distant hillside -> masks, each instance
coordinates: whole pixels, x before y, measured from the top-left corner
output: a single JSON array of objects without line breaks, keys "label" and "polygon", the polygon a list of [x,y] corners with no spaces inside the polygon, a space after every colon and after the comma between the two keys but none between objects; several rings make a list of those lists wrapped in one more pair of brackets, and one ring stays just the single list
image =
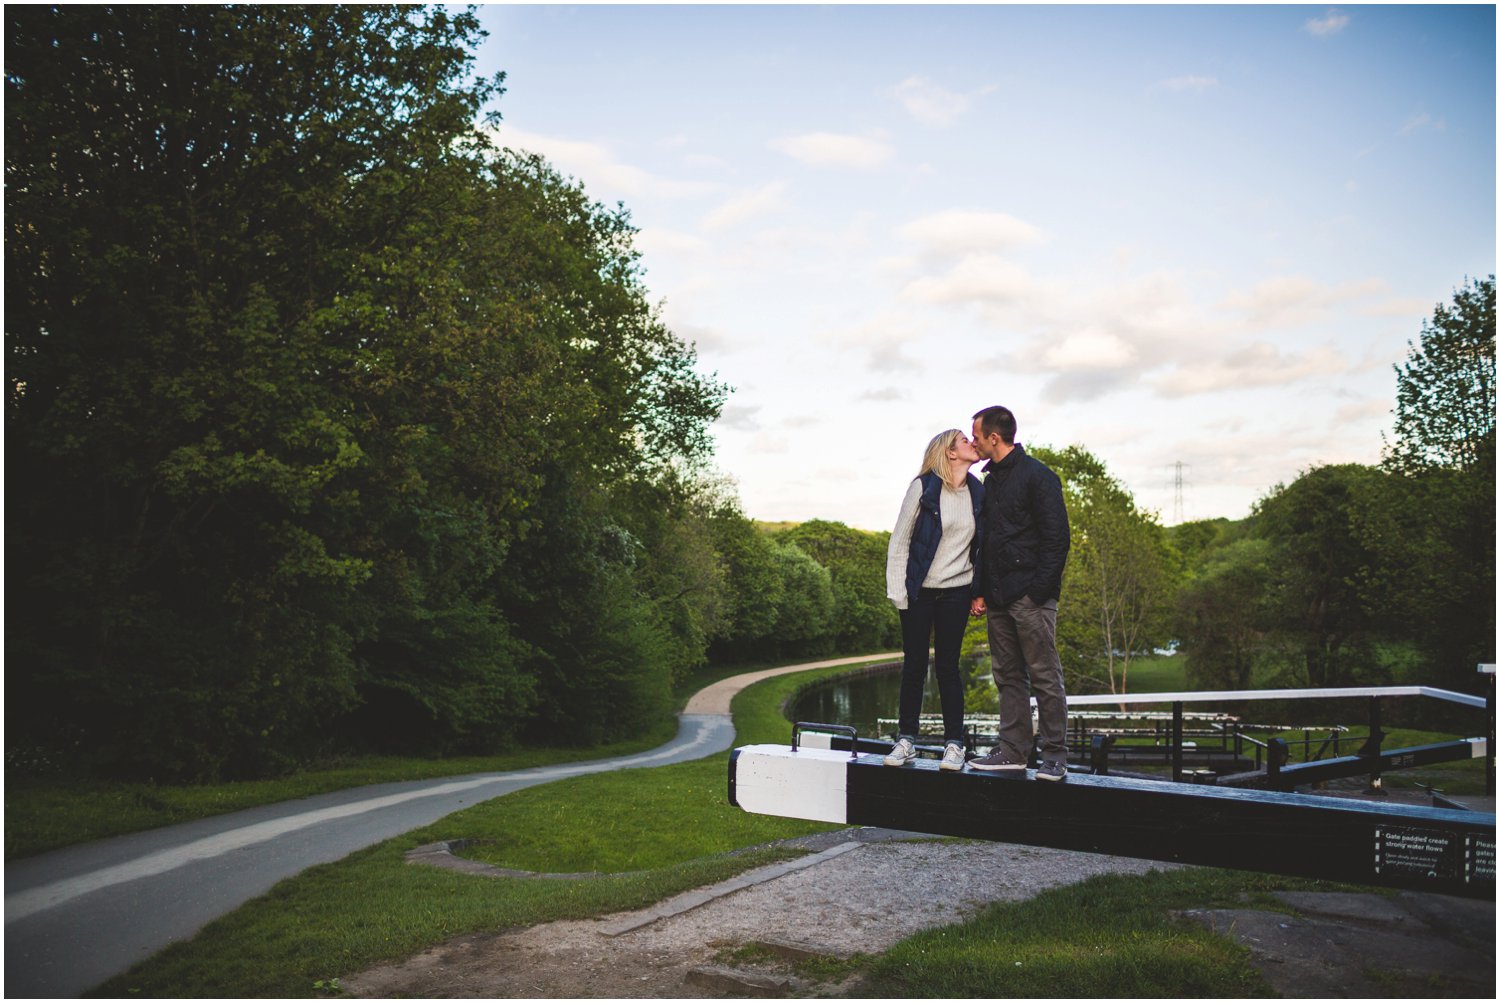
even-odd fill
[{"label": "distant hillside", "polygon": [[1192,521],[1165,527],[1166,537],[1192,567],[1197,557],[1207,551],[1224,546],[1248,535],[1253,522],[1253,516],[1238,520],[1220,518]]}]

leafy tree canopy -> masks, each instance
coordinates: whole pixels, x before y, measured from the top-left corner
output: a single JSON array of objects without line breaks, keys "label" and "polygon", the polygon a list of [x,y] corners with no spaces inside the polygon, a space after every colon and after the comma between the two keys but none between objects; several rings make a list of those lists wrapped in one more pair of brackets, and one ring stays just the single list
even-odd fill
[{"label": "leafy tree canopy", "polygon": [[165,777],[263,774],[347,740],[439,751],[511,742],[529,724],[579,739],[630,733],[668,710],[673,666],[694,663],[715,626],[714,567],[673,473],[702,463],[725,389],[696,372],[694,352],[666,329],[645,296],[627,214],[597,205],[538,158],[492,149],[482,116],[502,84],[471,75],[478,20],[440,7],[131,6],[6,8],[6,246],[11,585],[7,624],[8,687],[32,713],[20,728],[38,741],[61,742],[114,769]]},{"label": "leafy tree canopy", "polygon": [[1437,304],[1430,319],[1423,323],[1419,344],[1411,344],[1407,363],[1394,367],[1397,377],[1397,400],[1394,442],[1387,443],[1386,463],[1396,470],[1411,470],[1432,466],[1474,470],[1485,466],[1493,475],[1495,440],[1495,286],[1493,275],[1482,281],[1475,280],[1455,291],[1452,304]]}]

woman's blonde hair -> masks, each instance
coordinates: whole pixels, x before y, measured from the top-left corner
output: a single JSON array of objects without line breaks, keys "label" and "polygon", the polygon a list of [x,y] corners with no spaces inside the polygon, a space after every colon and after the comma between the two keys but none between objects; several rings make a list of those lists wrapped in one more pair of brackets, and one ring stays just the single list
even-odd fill
[{"label": "woman's blonde hair", "polygon": [[953,466],[947,453],[955,447],[955,443],[962,434],[959,429],[949,429],[938,434],[931,440],[926,449],[922,465],[918,477],[930,472],[936,473],[943,481],[946,486],[950,481]]}]

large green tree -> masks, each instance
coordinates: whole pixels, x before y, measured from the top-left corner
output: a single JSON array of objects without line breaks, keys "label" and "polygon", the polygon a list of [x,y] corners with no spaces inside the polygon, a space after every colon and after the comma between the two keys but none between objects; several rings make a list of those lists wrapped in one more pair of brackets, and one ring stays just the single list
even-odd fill
[{"label": "large green tree", "polygon": [[1255,674],[1292,683],[1321,686],[1401,680],[1470,691],[1480,688],[1475,663],[1493,661],[1495,648],[1494,278],[1462,286],[1450,305],[1438,305],[1397,373],[1396,436],[1387,442],[1382,468],[1346,465],[1313,468],[1260,501],[1256,516],[1241,525],[1179,527],[1177,538],[1191,558],[1192,574],[1179,605],[1178,629],[1195,680],[1237,686]]},{"label": "large green tree", "polygon": [[1242,539],[1206,551],[1177,596],[1176,634],[1186,658],[1188,679],[1199,688],[1243,690],[1252,688],[1257,670],[1267,667],[1273,668],[1270,605],[1277,593],[1278,580],[1271,545],[1263,539]]},{"label": "large green tree", "polygon": [[857,530],[837,521],[809,520],[783,533],[780,539],[794,544],[828,570],[831,577],[834,601],[834,641],[839,650],[868,650],[899,644],[900,636],[899,616],[886,596],[885,571],[889,533]]},{"label": "large green tree", "polygon": [[1109,474],[1103,462],[1077,445],[1056,452],[1039,446],[1033,452],[1057,472],[1063,483],[1072,536],[1059,607],[1058,638],[1060,652],[1078,687],[1098,688],[1117,693],[1128,692],[1130,663],[1135,656],[1166,643],[1179,560],[1154,514],[1140,509],[1127,489]]},{"label": "large green tree", "polygon": [[696,552],[669,471],[702,460],[723,390],[695,373],[693,353],[664,327],[645,296],[625,211],[602,208],[536,157],[492,150],[483,117],[501,86],[469,71],[480,33],[473,13],[409,7],[134,6],[6,8],[6,299],[9,582],[6,637],[13,732],[90,754],[97,765],[158,776],[248,775],[275,769],[337,740],[443,749],[495,747],[534,726],[579,723],[579,738],[626,734],[669,709],[672,665],[694,659],[713,612],[670,599],[699,574],[683,563]]},{"label": "large green tree", "polygon": [[744,659],[748,656],[769,655],[777,651],[787,593],[771,538],[742,513],[737,500],[726,497],[712,508],[709,525],[714,547],[725,570],[724,614],[721,632],[715,638],[715,652],[724,660]]},{"label": "large green tree", "polygon": [[1381,557],[1377,546],[1365,529],[1368,513],[1379,510],[1389,493],[1386,475],[1374,468],[1350,464],[1315,467],[1285,487],[1280,486],[1256,505],[1256,533],[1271,543],[1276,571],[1269,611],[1272,625],[1292,641],[1298,653],[1292,678],[1304,686],[1323,687],[1375,681],[1374,643],[1389,631],[1369,599],[1372,582]]},{"label": "large green tree", "polygon": [[777,651],[783,653],[814,654],[832,652],[838,627],[837,597],[829,570],[792,542],[773,542],[771,553],[781,585],[781,600],[777,612]]},{"label": "large green tree", "polygon": [[1383,465],[1396,476],[1389,504],[1370,521],[1387,557],[1382,568],[1381,611],[1400,624],[1425,656],[1427,678],[1456,689],[1476,688],[1475,663],[1495,661],[1495,288],[1493,275],[1457,289],[1451,304],[1438,304],[1422,329],[1420,342],[1410,345],[1406,363],[1396,367],[1397,387],[1394,439],[1387,443]]},{"label": "large green tree", "polygon": [[1486,466],[1493,475],[1496,403],[1495,384],[1496,309],[1494,276],[1470,282],[1455,291],[1452,304],[1437,304],[1430,319],[1424,321],[1418,344],[1410,343],[1407,363],[1395,367],[1397,382],[1394,440],[1387,443],[1386,464],[1394,469],[1409,471],[1435,467],[1477,472]]}]

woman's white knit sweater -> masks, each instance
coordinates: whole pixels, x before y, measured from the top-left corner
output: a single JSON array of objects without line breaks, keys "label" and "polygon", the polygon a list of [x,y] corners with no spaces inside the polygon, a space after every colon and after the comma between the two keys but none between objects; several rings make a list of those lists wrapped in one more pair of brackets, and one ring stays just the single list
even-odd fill
[{"label": "woman's white knit sweater", "polygon": [[[939,493],[942,534],[934,559],[922,584],[926,588],[940,589],[970,585],[974,571],[969,551],[976,531],[967,479],[956,491],[944,486]],[[906,577],[911,542],[922,492],[921,478],[915,478],[906,493],[889,543],[887,565],[887,593],[898,609],[908,609]]]}]

